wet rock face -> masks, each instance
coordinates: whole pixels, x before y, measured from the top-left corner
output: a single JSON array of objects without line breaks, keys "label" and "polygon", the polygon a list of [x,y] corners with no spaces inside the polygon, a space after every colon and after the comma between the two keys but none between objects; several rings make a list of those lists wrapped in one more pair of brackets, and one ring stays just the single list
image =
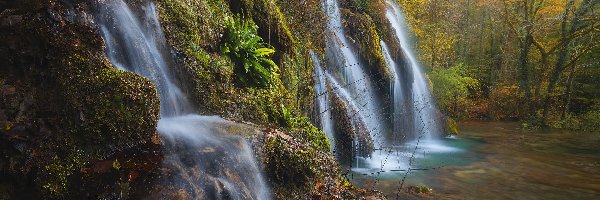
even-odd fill
[{"label": "wet rock face", "polygon": [[369,157],[374,150],[374,145],[369,131],[364,123],[357,117],[358,113],[347,105],[332,89],[329,85],[327,90],[331,91],[330,94],[333,94],[331,99],[333,107],[332,111],[332,116],[335,122],[334,125],[336,135],[334,136],[336,140],[336,154],[342,162],[351,162],[355,156]]},{"label": "wet rock face", "polygon": [[[0,149],[0,195],[12,198],[54,198],[127,195],[136,193],[138,183],[149,180],[150,163],[160,159],[160,147],[156,141],[152,142],[158,117],[159,104],[154,86],[147,80],[139,76],[113,69],[104,57],[103,44],[89,17],[89,2],[57,1],[23,1],[22,3],[12,2],[0,11],[0,94]],[[102,163],[120,163],[113,167]],[[7,189],[2,185],[14,185]]]},{"label": "wet rock face", "polygon": [[[167,151],[160,172],[162,178],[153,185],[153,190],[148,198],[155,199],[247,199],[257,199],[253,192],[258,185],[254,184],[250,184],[253,177],[248,176],[250,166],[244,166],[244,157],[239,154],[248,148],[242,138],[236,137],[231,137],[219,141],[227,145],[212,143],[211,144],[187,145],[185,141],[177,139],[173,141],[167,142],[166,146],[175,147]],[[224,148],[225,146],[234,148]]]},{"label": "wet rock face", "polygon": [[367,69],[375,82],[373,83],[378,87],[378,92],[383,94],[383,96],[389,96],[386,91],[389,91],[390,85],[393,81],[394,76],[387,67],[382,52],[382,48],[380,44],[381,39],[380,38],[373,20],[369,15],[361,13],[356,13],[349,9],[341,9],[343,26],[348,39],[354,46],[362,60],[367,64]]},{"label": "wet rock face", "polygon": [[336,160],[327,150],[323,150],[313,147],[313,145],[306,143],[280,130],[266,129],[263,135],[255,139],[255,146],[265,167],[265,174],[268,182],[272,184],[272,190],[275,199],[383,199],[387,199],[380,192],[371,190],[354,188],[347,179],[341,176],[339,166]]}]

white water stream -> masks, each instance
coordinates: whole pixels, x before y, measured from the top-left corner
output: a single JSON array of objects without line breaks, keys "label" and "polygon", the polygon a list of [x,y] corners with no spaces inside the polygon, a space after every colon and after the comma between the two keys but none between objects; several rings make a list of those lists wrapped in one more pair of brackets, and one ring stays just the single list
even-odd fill
[{"label": "white water stream", "polygon": [[163,164],[163,170],[168,171],[168,175],[162,177],[160,185],[165,188],[178,188],[186,193],[188,197],[196,199],[270,199],[270,191],[262,176],[251,150],[243,138],[236,136],[230,136],[222,132],[219,127],[234,124],[218,117],[203,116],[194,114],[194,110],[187,98],[173,78],[172,73],[173,62],[157,17],[157,11],[155,6],[151,1],[144,3],[143,7],[133,8],[122,0],[102,0],[96,16],[102,36],[106,44],[106,53],[110,61],[116,68],[133,72],[150,79],[157,87],[161,102],[161,119],[158,123],[157,129],[165,145]]},{"label": "white water stream", "polygon": [[[394,76],[389,91],[392,97],[390,106],[383,105],[380,97],[381,91],[377,92],[371,76],[366,73],[368,67],[361,62],[358,55],[345,35],[340,9],[337,0],[324,0],[325,11],[328,17],[326,54],[328,67],[324,71],[321,65],[315,68],[315,76],[320,90],[328,83],[332,85],[334,94],[328,94],[330,98],[338,97],[348,105],[347,109],[355,111],[354,120],[359,120],[366,124],[372,138],[375,149],[381,149],[372,153],[370,157],[356,157],[352,168],[356,171],[370,171],[374,169],[387,170],[410,169],[411,157],[418,155],[424,155],[432,151],[453,151],[438,144],[441,132],[438,120],[439,115],[430,91],[428,81],[422,72],[412,49],[409,38],[406,34],[409,30],[399,7],[392,1],[387,2],[386,16],[394,31],[400,44],[405,62],[400,64],[395,61],[385,42],[381,41],[382,51],[388,68]],[[318,104],[332,106],[322,94]],[[391,118],[385,118],[382,113],[389,108],[393,109]],[[328,124],[337,122],[329,120],[330,121],[321,121],[323,129],[334,126]],[[330,116],[330,113],[326,113],[327,107],[320,107],[323,116]],[[402,80],[408,76],[412,76],[411,80]],[[328,74],[324,79],[318,74]],[[319,95],[328,91],[318,90]],[[391,123],[391,128],[385,125]],[[356,132],[354,142],[356,144]],[[401,74],[413,72],[409,74]]]}]

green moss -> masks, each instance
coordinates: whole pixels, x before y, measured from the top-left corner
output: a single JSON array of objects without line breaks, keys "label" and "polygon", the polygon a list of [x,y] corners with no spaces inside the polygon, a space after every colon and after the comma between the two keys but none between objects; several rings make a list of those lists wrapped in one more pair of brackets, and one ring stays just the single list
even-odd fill
[{"label": "green moss", "polygon": [[372,18],[378,33],[382,40],[386,42],[393,58],[397,60],[401,60],[403,59],[399,41],[398,41],[394,31],[386,16],[386,12],[388,9],[385,0],[340,0],[340,7],[348,9],[352,11],[352,12],[367,15]]},{"label": "green moss", "polygon": [[[59,90],[55,91],[62,95],[58,100],[63,103],[54,102],[63,110],[57,112],[63,113],[64,118],[60,119],[61,130],[49,144],[43,147],[46,153],[55,153],[62,156],[54,156],[42,170],[42,176],[45,181],[43,188],[49,191],[52,195],[63,196],[73,185],[69,184],[68,177],[78,172],[92,160],[100,160],[131,147],[150,140],[155,131],[156,123],[159,117],[159,102],[156,90],[150,81],[142,77],[129,72],[122,71],[106,66],[93,57],[86,56],[79,54],[73,54],[59,60],[56,64],[63,63],[62,67],[55,68],[55,72]],[[60,143],[62,146],[52,146]]]},{"label": "green moss", "polygon": [[290,134],[296,138],[300,138],[306,143],[311,144],[311,147],[315,148],[322,151],[326,152],[330,150],[330,143],[324,132],[317,128],[312,124],[310,122],[307,117],[300,117],[296,118],[289,119],[290,129]]},{"label": "green moss", "polygon": [[[3,59],[3,68],[0,73],[5,74],[20,88],[17,92],[21,99],[31,98],[25,112],[14,121],[14,125],[27,130],[27,139],[19,142],[26,142],[25,148],[11,158],[27,157],[20,163],[23,167],[19,175],[11,174],[20,177],[35,177],[35,184],[40,188],[30,188],[41,190],[44,198],[68,198],[77,195],[82,184],[86,184],[91,181],[84,178],[80,170],[94,161],[101,160],[150,141],[155,132],[155,128],[159,117],[159,102],[156,90],[150,81],[135,74],[114,69],[106,59],[103,49],[103,42],[96,30],[89,26],[64,20],[67,7],[58,2],[45,3],[47,9],[30,11],[20,16],[23,20],[10,28],[2,27],[0,31],[0,52],[9,59]],[[11,144],[12,140],[0,138],[1,142]],[[47,12],[56,18],[49,19]],[[76,5],[82,8],[86,5]]]},{"label": "green moss", "polygon": [[291,32],[282,13],[273,0],[232,0],[229,5],[232,11],[236,13],[240,13],[252,19],[259,27],[259,35],[266,40],[265,41],[273,46],[282,53],[277,55],[278,57],[285,53],[292,53],[295,41]]},{"label": "green moss", "polygon": [[228,7],[225,1],[215,0],[200,1],[190,0],[158,0],[157,3],[159,8],[160,18],[165,32],[169,33],[167,39],[169,43],[173,45],[178,51],[190,54],[199,48],[204,48],[213,51],[218,51],[220,48],[220,41],[224,31],[225,18],[232,15],[227,8]]},{"label": "green moss", "polygon": [[[269,182],[273,184],[273,190],[276,198],[293,199],[302,199],[311,197],[315,190],[321,190],[324,184],[328,188],[338,187],[341,183],[337,164],[329,152],[329,150],[324,151],[314,147],[312,144],[303,142],[292,135],[288,135],[282,132],[274,130],[269,130],[263,138],[262,147],[263,163],[265,167],[265,175]],[[334,192],[327,195],[336,195]],[[341,190],[336,188],[340,192]]]},{"label": "green moss", "polygon": [[304,47],[304,49],[312,49],[318,52],[324,52],[325,46],[325,26],[327,23],[326,15],[322,6],[322,2],[319,0],[306,0],[302,1],[292,0],[279,0],[277,3],[281,9],[281,11],[285,17],[287,24],[292,32],[293,36],[299,40],[298,43]]},{"label": "green moss", "polygon": [[[389,70],[386,65],[382,52],[379,35],[376,30],[376,28],[370,16],[365,14],[356,13],[348,9],[342,9],[343,24],[350,41],[357,47],[359,53],[371,68],[370,69],[376,77],[376,80],[382,80],[376,83],[383,89],[389,88],[389,86],[394,76]],[[382,91],[388,91],[387,89]]]},{"label": "green moss", "polygon": [[95,59],[90,59],[78,54],[67,56],[62,62],[68,64],[56,72],[64,93],[65,102],[69,105],[68,111],[75,114],[74,118],[67,122],[71,132],[67,137],[72,137],[73,142],[82,144],[91,152],[97,152],[101,154],[111,154],[110,150],[106,150],[104,145],[111,144],[117,150],[140,141],[148,140],[155,131],[156,122],[159,117],[159,102],[156,90],[150,81],[136,74],[115,69],[109,66],[104,66],[93,63]]},{"label": "green moss", "polygon": [[283,84],[286,89],[288,97],[285,102],[285,105],[293,111],[297,115],[308,115],[313,110],[314,100],[314,94],[313,85],[314,85],[312,72],[313,68],[312,63],[308,57],[308,52],[299,53],[302,49],[297,49],[294,54],[285,54],[280,65],[281,71],[280,77]]},{"label": "green moss", "polygon": [[265,142],[266,146],[265,148],[266,152],[265,164],[268,171],[266,172],[273,182],[287,183],[292,186],[303,186],[303,184],[308,182],[318,174],[314,166],[318,163],[314,160],[315,155],[310,155],[316,153],[314,149],[304,146],[300,146],[300,144],[294,144],[298,146],[287,144],[291,141],[286,141],[281,138],[273,137],[268,137]]},{"label": "green moss", "polygon": [[87,164],[86,159],[83,158],[84,154],[81,150],[76,149],[72,149],[69,153],[66,158],[60,158],[55,155],[50,163],[43,168],[43,172],[46,174],[48,181],[43,184],[42,188],[46,189],[52,194],[56,196],[64,198],[67,193],[70,186],[71,186],[69,182],[70,177],[82,167]]}]

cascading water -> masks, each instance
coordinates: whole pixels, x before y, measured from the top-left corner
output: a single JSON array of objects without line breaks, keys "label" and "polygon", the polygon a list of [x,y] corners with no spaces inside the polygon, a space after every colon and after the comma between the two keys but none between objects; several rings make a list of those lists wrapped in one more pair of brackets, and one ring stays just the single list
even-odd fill
[{"label": "cascading water", "polygon": [[332,117],[331,112],[330,98],[327,90],[326,74],[321,65],[319,59],[313,51],[310,51],[311,58],[313,62],[314,72],[315,81],[316,81],[314,89],[318,104],[318,112],[320,120],[320,128],[324,131],[330,142],[330,146],[331,150],[335,150],[335,139],[334,126]]},{"label": "cascading water", "polygon": [[391,89],[390,93],[393,95],[392,102],[393,106],[392,131],[393,136],[392,139],[392,144],[396,145],[404,139],[401,134],[405,133],[405,124],[403,119],[407,118],[408,113],[406,110],[405,98],[404,96],[406,92],[403,89],[402,80],[400,79],[401,75],[399,71],[396,63],[390,54],[389,49],[387,45],[384,41],[381,41],[382,51],[383,56],[386,62],[386,65],[390,71],[394,75],[394,79],[391,85]]},{"label": "cascading water", "polygon": [[341,79],[332,76],[331,79],[341,83],[339,88],[334,88],[343,94],[348,94],[348,96],[341,95],[340,98],[347,98],[343,100],[356,105],[356,114],[364,123],[373,140],[376,149],[384,145],[384,134],[385,128],[384,123],[383,110],[379,103],[380,99],[375,93],[375,89],[371,81],[371,77],[366,73],[355,52],[352,48],[344,33],[344,28],[341,21],[341,14],[337,0],[325,0],[325,10],[328,16],[328,24],[327,51],[328,63],[333,75],[341,75]]},{"label": "cascading water", "polygon": [[[389,70],[394,75],[394,79],[390,86],[392,96],[393,110],[391,119],[385,118],[382,113],[387,108],[382,106],[381,100],[378,96],[371,78],[365,71],[364,66],[360,61],[346,38],[342,22],[340,9],[336,0],[324,0],[325,10],[328,16],[328,32],[326,54],[329,67],[324,73],[329,75],[323,79],[319,79],[319,87],[323,87],[322,80],[332,84],[334,93],[330,94],[330,98],[339,98],[347,105],[348,109],[356,112],[351,121],[364,123],[370,132],[374,148],[384,150],[389,153],[374,152],[368,156],[356,157],[356,164],[352,164],[355,171],[371,170],[375,169],[382,170],[394,170],[410,168],[411,158],[417,149],[422,150],[440,150],[435,142],[440,132],[437,122],[438,114],[431,96],[426,78],[422,74],[417,61],[410,47],[408,38],[405,33],[407,30],[400,10],[393,2],[388,1],[388,8],[386,15],[398,37],[407,66],[400,66],[393,58],[386,43],[381,41],[383,55]],[[414,141],[407,143],[405,137],[411,133],[415,135]],[[354,135],[354,149],[360,148],[360,142],[356,141],[358,137]],[[322,73],[323,70],[319,66],[314,73]],[[385,126],[392,123],[391,127]],[[319,105],[327,105],[325,102]]]},{"label": "cascading water", "polygon": [[371,152],[370,149],[373,142],[369,135],[367,136],[368,133],[364,126],[365,120],[359,112],[360,110],[358,106],[352,99],[347,91],[343,89],[336,79],[330,74],[328,72],[324,72],[325,76],[325,80],[330,83],[333,90],[333,95],[340,99],[345,105],[345,115],[350,116],[350,125],[353,130],[352,152],[353,158],[356,162],[356,166],[354,167],[359,167],[359,162],[358,162],[361,157],[368,157]]},{"label": "cascading water", "polygon": [[106,53],[113,65],[118,69],[130,71],[148,78],[152,80],[160,93],[161,107],[160,111],[162,116],[174,116],[184,114],[185,110],[191,110],[186,98],[178,87],[174,84],[169,75],[168,67],[171,61],[162,54],[166,49],[161,28],[156,17],[156,11],[153,4],[146,6],[143,12],[145,21],[139,21],[133,12],[128,8],[127,4],[120,0],[106,0],[106,5],[99,8],[99,13],[103,13],[103,17],[98,17],[98,23],[107,47]]},{"label": "cascading water", "polygon": [[437,111],[426,80],[413,53],[408,36],[406,35],[407,29],[405,20],[400,9],[394,2],[388,1],[387,3],[389,8],[386,12],[386,16],[395,31],[401,46],[401,48],[413,72],[414,81],[412,85],[412,90],[413,94],[415,131],[419,132],[418,139],[427,141],[431,141],[439,137],[441,131],[440,130],[437,120],[438,118]]},{"label": "cascading water", "polygon": [[194,199],[270,199],[270,194],[250,149],[245,140],[238,136],[227,136],[226,132],[220,131],[219,126],[230,126],[235,123],[227,121],[217,117],[212,117],[189,114],[194,111],[185,96],[174,82],[170,74],[169,67],[173,65],[157,16],[155,5],[151,2],[133,12],[127,4],[121,0],[101,0],[96,18],[107,47],[106,53],[113,65],[119,69],[131,71],[150,79],[156,86],[161,100],[161,118],[157,128],[165,144],[165,158],[163,162],[163,171],[167,172],[159,184],[167,190],[172,189],[185,192],[187,197]]}]

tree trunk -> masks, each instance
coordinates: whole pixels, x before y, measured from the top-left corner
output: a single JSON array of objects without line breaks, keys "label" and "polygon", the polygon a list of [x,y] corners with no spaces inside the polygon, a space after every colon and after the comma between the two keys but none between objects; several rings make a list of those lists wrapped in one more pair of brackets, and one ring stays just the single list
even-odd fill
[{"label": "tree trunk", "polygon": [[[548,126],[548,118],[550,106],[550,101],[556,87],[560,78],[561,73],[565,70],[567,58],[570,52],[570,40],[559,50],[558,57],[553,71],[549,80],[549,84],[547,88],[546,93],[544,100],[543,116],[542,117],[543,126]],[[568,41],[567,35],[570,33],[567,27],[567,22],[569,18],[569,12],[571,9],[573,4],[573,0],[569,0],[565,9],[563,17],[561,24],[561,37],[560,41]],[[571,31],[575,25],[574,22],[571,25]]]},{"label": "tree trunk", "polygon": [[561,117],[561,119],[565,120],[566,115],[569,111],[569,107],[571,103],[572,95],[573,92],[576,73],[576,66],[574,66],[571,71],[568,78],[568,84],[566,93],[564,101],[564,106],[562,110]]},{"label": "tree trunk", "polygon": [[532,44],[532,39],[530,33],[528,33],[524,41],[520,44],[519,67],[519,81],[521,90],[525,93],[525,99],[526,103],[525,108],[527,111],[529,108],[529,103],[531,100],[531,93],[529,79],[529,54]]}]

